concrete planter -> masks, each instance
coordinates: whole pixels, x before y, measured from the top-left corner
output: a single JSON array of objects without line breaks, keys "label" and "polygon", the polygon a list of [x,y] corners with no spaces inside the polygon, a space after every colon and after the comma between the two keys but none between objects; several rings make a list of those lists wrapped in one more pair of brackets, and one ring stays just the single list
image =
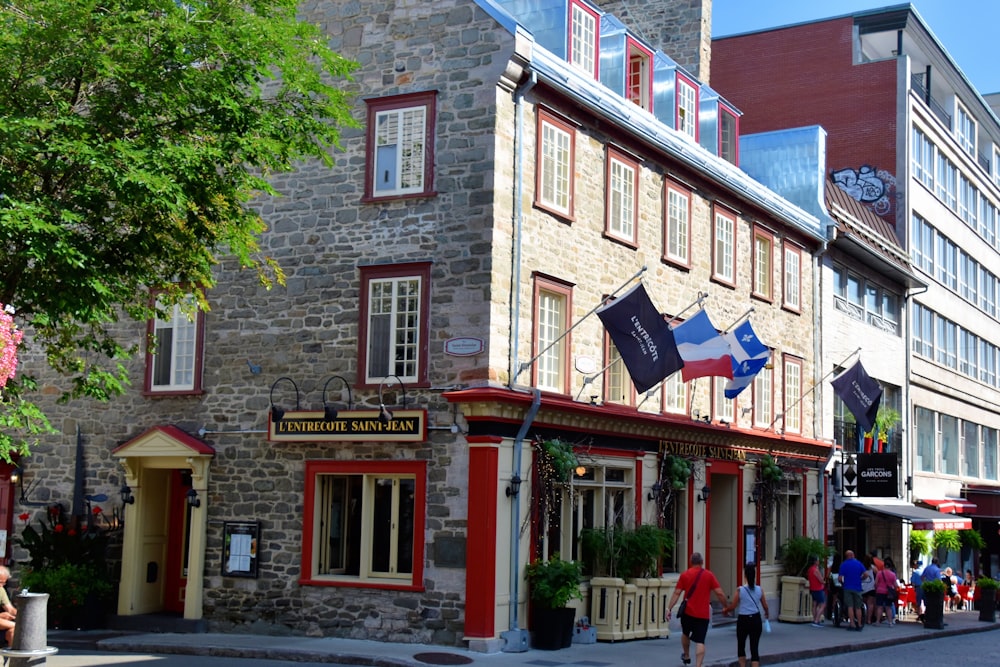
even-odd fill
[{"label": "concrete planter", "polygon": [[812,600],[808,587],[808,580],[802,577],[781,576],[781,604],[778,619],[783,622],[798,623],[807,623],[812,621]]}]

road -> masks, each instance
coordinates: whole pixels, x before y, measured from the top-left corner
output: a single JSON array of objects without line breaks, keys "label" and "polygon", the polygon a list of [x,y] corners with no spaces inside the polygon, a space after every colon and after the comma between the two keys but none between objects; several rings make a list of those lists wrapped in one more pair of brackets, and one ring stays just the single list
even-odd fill
[{"label": "road", "polygon": [[[60,650],[57,654],[47,657],[47,667],[98,667],[102,666],[123,667],[229,667],[237,663],[241,667],[330,667],[330,663],[282,661],[226,657],[210,657],[187,655],[171,655],[132,653],[104,652],[88,650]],[[340,667],[352,667],[347,665],[340,663]]]},{"label": "road", "polygon": [[[805,663],[810,667],[842,667],[846,664],[880,667],[904,667],[945,665],[960,667],[996,667],[1000,662],[1000,637],[996,631],[990,631],[932,640],[901,644],[897,646],[811,659]],[[854,633],[845,633],[845,643],[849,643]]]}]

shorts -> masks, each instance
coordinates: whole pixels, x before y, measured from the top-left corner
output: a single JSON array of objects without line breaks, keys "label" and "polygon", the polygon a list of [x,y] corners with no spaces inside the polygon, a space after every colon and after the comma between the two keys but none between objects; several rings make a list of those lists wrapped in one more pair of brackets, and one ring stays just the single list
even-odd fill
[{"label": "shorts", "polygon": [[814,591],[809,591],[815,604],[821,604],[826,601],[825,594],[824,590],[818,590]]},{"label": "shorts", "polygon": [[876,606],[881,607],[890,607],[893,605],[893,601],[889,597],[888,593],[884,594],[876,594]]},{"label": "shorts", "polygon": [[862,609],[862,597],[860,591],[845,589],[843,590],[844,604],[845,608]]},{"label": "shorts", "polygon": [[696,644],[704,644],[709,626],[709,619],[704,619],[690,616],[685,614],[681,618],[681,629],[683,634]]}]

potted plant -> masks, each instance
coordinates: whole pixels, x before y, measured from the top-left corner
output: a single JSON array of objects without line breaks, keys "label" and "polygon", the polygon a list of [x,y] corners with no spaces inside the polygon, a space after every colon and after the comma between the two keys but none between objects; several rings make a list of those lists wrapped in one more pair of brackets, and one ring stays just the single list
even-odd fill
[{"label": "potted plant", "polygon": [[921,560],[922,555],[929,551],[931,543],[929,535],[929,531],[923,530],[915,530],[911,530],[908,543],[911,561]]},{"label": "potted plant", "polygon": [[934,580],[924,581],[922,586],[925,608],[924,619],[923,623],[925,628],[932,629],[944,629],[943,618],[945,587],[944,583],[939,578]]},{"label": "potted plant", "polygon": [[885,445],[888,441],[890,431],[896,427],[900,422],[900,413],[893,408],[885,406],[881,406],[877,412],[872,432],[867,435],[876,439],[880,446],[879,449],[884,452]]},{"label": "potted plant", "polygon": [[805,576],[810,556],[815,556],[824,564],[831,550],[821,540],[803,535],[790,538],[781,546],[781,559],[783,567],[783,575],[781,579],[781,604],[779,620],[790,622],[804,623],[812,620],[811,610],[812,605],[808,587],[808,581]]},{"label": "potted plant", "polygon": [[959,531],[950,529],[935,531],[932,542],[935,549],[943,549],[947,551],[958,552],[961,550],[962,543],[959,535]]},{"label": "potted plant", "polygon": [[977,579],[976,584],[976,588],[979,605],[979,620],[992,623],[995,622],[995,616],[997,601],[997,591],[1000,584],[993,578],[984,576]]},{"label": "potted plant", "polygon": [[547,560],[537,559],[527,566],[526,576],[529,586],[532,605],[533,646],[540,649],[551,650],[568,647],[572,642],[575,610],[566,606],[570,600],[582,598],[579,588],[582,574],[579,562],[562,560],[557,553]]}]

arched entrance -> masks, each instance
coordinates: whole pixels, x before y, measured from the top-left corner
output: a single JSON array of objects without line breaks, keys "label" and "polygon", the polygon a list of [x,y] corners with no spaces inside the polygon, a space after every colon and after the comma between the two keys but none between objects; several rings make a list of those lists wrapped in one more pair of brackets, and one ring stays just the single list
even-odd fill
[{"label": "arched entrance", "polygon": [[[182,613],[184,619],[200,619],[202,615],[205,534],[207,522],[207,488],[213,448],[174,426],[153,428],[117,448],[112,454],[120,459],[135,502],[126,510],[123,537],[122,568],[117,614],[124,616],[170,611]],[[200,504],[196,507],[187,501],[191,490]]]}]

